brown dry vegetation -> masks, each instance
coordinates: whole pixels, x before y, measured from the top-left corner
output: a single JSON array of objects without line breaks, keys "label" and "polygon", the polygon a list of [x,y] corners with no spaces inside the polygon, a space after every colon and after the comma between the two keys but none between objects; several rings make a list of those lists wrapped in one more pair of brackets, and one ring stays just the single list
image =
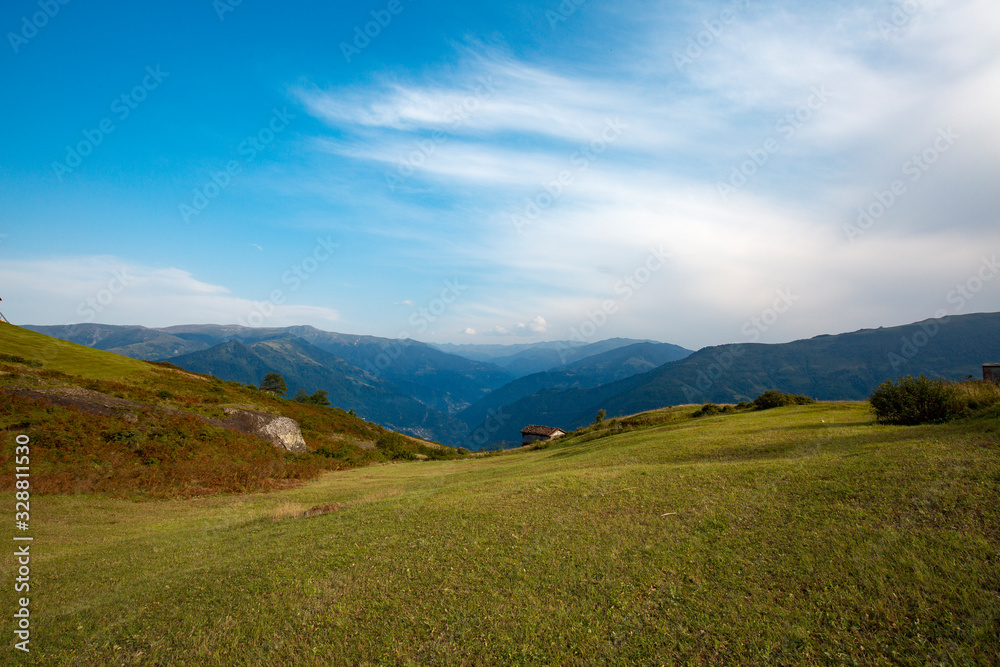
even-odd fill
[{"label": "brown dry vegetation", "polygon": [[[258,491],[286,487],[297,481],[312,478],[323,471],[364,463],[365,456],[337,458],[314,455],[295,455],[277,450],[269,443],[249,435],[211,426],[192,416],[155,413],[148,409],[134,422],[124,417],[89,414],[75,407],[51,405],[41,400],[6,394],[0,400],[0,422],[7,431],[30,434],[32,485],[35,493],[103,493],[113,496],[186,497],[216,493]],[[12,468],[13,438],[8,438],[0,455],[0,464],[7,470]],[[4,478],[0,485],[9,488],[13,479]]]}]

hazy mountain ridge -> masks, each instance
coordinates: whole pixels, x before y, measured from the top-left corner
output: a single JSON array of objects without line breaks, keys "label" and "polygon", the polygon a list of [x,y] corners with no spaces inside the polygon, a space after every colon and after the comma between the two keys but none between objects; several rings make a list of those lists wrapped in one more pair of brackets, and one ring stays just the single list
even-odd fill
[{"label": "hazy mountain ridge", "polygon": [[889,328],[869,329],[778,344],[733,344],[704,348],[683,359],[660,366],[652,371],[598,387],[561,390],[547,389],[498,408],[500,415],[473,428],[485,428],[489,422],[496,440],[519,442],[519,429],[527,423],[541,423],[571,430],[592,422],[599,409],[605,409],[609,418],[668,406],[689,403],[731,403],[750,399],[772,388],[813,397],[822,400],[864,400],[880,382],[907,374],[922,374],[958,380],[970,375],[981,378],[981,364],[1000,360],[1000,313],[956,316]]},{"label": "hazy mountain ridge", "polygon": [[505,369],[516,377],[521,377],[558,368],[612,350],[640,343],[660,344],[656,341],[622,338],[613,338],[591,343],[585,343],[578,341],[550,341],[504,345],[492,344],[431,344],[439,349],[448,353],[472,359],[490,362]]},{"label": "hazy mountain ridge", "polygon": [[301,389],[310,394],[318,390],[327,390],[332,406],[347,410],[353,410],[362,417],[394,430],[455,446],[463,445],[465,426],[447,414],[432,408],[406,394],[391,383],[354,366],[298,337],[288,334],[247,343],[234,339],[205,350],[171,358],[170,362],[188,371],[210,374],[223,379],[256,385],[266,373],[277,372],[285,378],[289,397]]},{"label": "hazy mountain ridge", "polygon": [[375,376],[394,383],[405,393],[443,412],[455,413],[482,397],[489,390],[503,385],[514,378],[508,372],[494,365],[445,353],[427,344],[412,340],[400,340],[323,331],[311,326],[253,328],[237,325],[192,324],[158,328],[150,328],[134,325],[75,324],[60,326],[25,326],[30,330],[133,358],[160,361],[184,354],[201,351],[233,339],[249,343],[286,335],[293,335]]},{"label": "hazy mountain ridge", "polygon": [[547,389],[557,389],[561,390],[596,387],[648,371],[661,365],[690,355],[691,351],[671,344],[661,343],[637,343],[614,348],[550,371],[537,373],[519,378],[492,392],[461,412],[458,417],[470,427],[474,428],[494,412],[523,398]]}]

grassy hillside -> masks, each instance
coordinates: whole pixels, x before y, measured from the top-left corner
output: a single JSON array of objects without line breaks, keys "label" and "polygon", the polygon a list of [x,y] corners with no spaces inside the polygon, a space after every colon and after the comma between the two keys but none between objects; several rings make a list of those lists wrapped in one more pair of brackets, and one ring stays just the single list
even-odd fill
[{"label": "grassy hillside", "polygon": [[97,323],[81,323],[72,325],[50,326],[28,326],[24,328],[53,337],[60,338],[83,345],[137,359],[148,360],[160,360],[173,356],[207,348],[210,344],[199,340],[189,340],[175,336],[161,330],[148,328],[136,325],[108,325]]},{"label": "grassy hillside", "polygon": [[[32,507],[32,653],[18,658],[22,664],[571,665],[685,664],[690,665],[993,665],[1000,645],[1000,419],[918,427],[877,427],[865,404],[820,404],[694,419],[691,406],[614,421],[539,449],[454,461],[371,467],[329,474],[306,486],[282,492],[143,504],[90,497],[46,496]],[[316,504],[337,505],[340,510],[311,518],[293,518]],[[9,585],[0,595],[6,609],[15,607]]]},{"label": "grassy hillside", "polygon": [[133,359],[116,355],[96,353],[88,347],[43,335],[18,327],[0,322],[0,353],[24,358],[41,364],[47,368],[90,379],[148,378],[154,372],[149,364]]},{"label": "grassy hillside", "polygon": [[[0,427],[5,433],[0,462],[9,471],[14,453],[12,433],[25,433],[36,443],[32,459],[32,482],[35,492],[97,493],[159,497],[188,496],[279,488],[313,477],[324,471],[413,456],[462,455],[458,452],[405,438],[391,438],[387,430],[339,410],[278,399],[252,387],[95,350],[0,322]],[[286,416],[298,422],[310,453],[287,453],[256,437],[210,425],[203,418],[223,418],[226,406]],[[132,401],[138,405],[129,413],[92,414],[83,405],[57,406],[37,393],[69,387],[99,392],[111,401]],[[11,489],[15,479],[11,474],[0,479],[0,489]]]}]

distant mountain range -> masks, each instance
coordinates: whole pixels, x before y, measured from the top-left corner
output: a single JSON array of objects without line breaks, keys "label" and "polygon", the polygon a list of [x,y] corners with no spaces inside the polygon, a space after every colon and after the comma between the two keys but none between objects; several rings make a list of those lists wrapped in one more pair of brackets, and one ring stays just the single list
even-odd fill
[{"label": "distant mountain range", "polygon": [[291,395],[298,391],[327,390],[332,403],[392,429],[449,444],[475,448],[519,444],[519,432],[527,423],[544,424],[569,430],[590,423],[601,408],[611,417],[677,404],[749,400],[771,388],[828,400],[862,400],[882,381],[909,373],[956,379],[980,375],[982,362],[1000,361],[1000,313],[964,315],[889,328],[870,329],[779,344],[734,344],[704,348],[694,353],[676,345],[620,338],[586,345],[566,341],[511,345],[432,345],[414,341],[341,334],[304,326],[267,329],[216,325],[183,325],[159,329],[93,324],[24,327],[41,333],[136,358],[169,361],[185,369],[255,385],[270,371],[284,376]]},{"label": "distant mountain range", "polygon": [[588,356],[553,370],[535,373],[517,379],[491,392],[458,414],[459,418],[473,431],[495,412],[524,398],[548,390],[562,390],[595,387],[647,372],[666,363],[682,359],[691,354],[689,350],[670,344],[643,342],[616,348]]},{"label": "distant mountain range", "polygon": [[288,396],[302,390],[310,394],[319,389],[327,390],[332,405],[352,411],[362,417],[386,427],[455,446],[462,445],[461,436],[467,427],[453,417],[412,397],[389,381],[375,376],[300,338],[288,334],[248,343],[233,339],[204,350],[170,358],[170,362],[184,369],[247,384],[258,384],[266,373],[276,372],[282,375],[288,387]]},{"label": "distant mountain range", "polygon": [[433,344],[440,350],[470,359],[490,362],[519,377],[541,372],[570,364],[598,354],[639,343],[655,343],[655,341],[614,338],[588,344],[575,341],[559,341],[528,344],[497,345],[455,344]]},{"label": "distant mountain range", "polygon": [[549,388],[505,404],[501,412],[470,428],[490,431],[493,439],[519,444],[519,432],[524,424],[535,423],[574,429],[592,422],[600,409],[605,409],[610,418],[678,404],[727,403],[750,400],[764,391],[774,389],[810,396],[820,400],[864,400],[880,382],[909,374],[953,379],[982,378],[982,363],[1000,361],[1000,313],[965,315],[888,328],[870,329],[838,335],[824,335],[783,344],[734,344],[704,348],[678,361],[666,363],[650,371],[596,387]]},{"label": "distant mountain range", "polygon": [[[636,343],[627,339],[615,339],[589,345],[561,342],[521,345],[509,355],[484,355],[512,365],[514,370],[489,362],[443,351],[437,347],[412,340],[398,340],[323,331],[309,326],[277,328],[252,328],[233,325],[181,325],[157,329],[138,326],[79,324],[62,326],[25,326],[30,330],[133,358],[170,362],[184,369],[243,383],[258,384],[266,373],[277,372],[285,378],[289,397],[301,389],[310,394],[320,389],[326,390],[333,405],[358,414],[385,427],[454,446],[477,446],[469,437],[469,427],[457,414],[519,377],[518,368],[550,367],[564,358],[579,363],[603,352]],[[673,356],[655,353],[614,368],[594,366],[592,379],[583,368],[576,369],[577,383],[590,386],[654,368],[668,358],[679,358],[690,351],[667,345]]]}]

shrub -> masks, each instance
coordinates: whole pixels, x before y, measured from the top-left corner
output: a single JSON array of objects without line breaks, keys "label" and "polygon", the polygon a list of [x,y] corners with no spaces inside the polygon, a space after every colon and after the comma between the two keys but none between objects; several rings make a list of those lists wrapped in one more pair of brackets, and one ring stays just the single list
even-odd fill
[{"label": "shrub", "polygon": [[390,460],[415,460],[416,456],[410,443],[402,436],[396,433],[389,432],[382,435],[376,440],[376,447]]},{"label": "shrub", "polygon": [[917,377],[908,376],[900,378],[896,381],[888,380],[877,387],[868,399],[877,422],[882,424],[909,425],[941,422],[961,414],[964,407],[959,399],[955,386],[944,379],[931,379],[921,375]]},{"label": "shrub", "polygon": [[692,417],[700,417],[718,414],[725,411],[725,409],[713,403],[707,403],[692,414]]},{"label": "shrub", "polygon": [[331,405],[328,396],[328,392],[325,390],[318,390],[308,397],[308,402],[315,405],[323,406],[327,406]]},{"label": "shrub", "polygon": [[736,413],[748,410],[754,408],[754,404],[744,401],[742,401],[735,405],[727,404],[722,406],[712,403],[707,403],[690,415],[694,418],[719,414],[725,414]]},{"label": "shrub", "polygon": [[34,360],[29,360],[17,355],[4,354],[0,354],[0,361],[15,363],[30,366],[28,367],[38,368],[42,367],[42,363]]},{"label": "shrub", "polygon": [[815,400],[807,396],[790,394],[785,392],[774,390],[769,390],[761,394],[753,401],[753,405],[756,410],[762,410],[793,405],[803,405],[815,403]]}]

